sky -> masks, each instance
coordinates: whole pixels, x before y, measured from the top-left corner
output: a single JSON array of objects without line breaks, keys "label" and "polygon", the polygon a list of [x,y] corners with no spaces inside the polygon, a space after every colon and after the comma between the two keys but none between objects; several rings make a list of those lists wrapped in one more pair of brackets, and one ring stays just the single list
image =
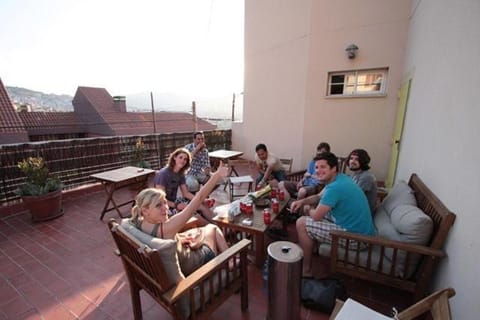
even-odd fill
[{"label": "sky", "polygon": [[103,87],[112,95],[125,95],[149,91],[199,95],[204,97],[243,92],[243,50],[244,0],[21,0],[0,0],[0,77],[4,85],[22,87],[47,93],[74,95],[78,86]]}]

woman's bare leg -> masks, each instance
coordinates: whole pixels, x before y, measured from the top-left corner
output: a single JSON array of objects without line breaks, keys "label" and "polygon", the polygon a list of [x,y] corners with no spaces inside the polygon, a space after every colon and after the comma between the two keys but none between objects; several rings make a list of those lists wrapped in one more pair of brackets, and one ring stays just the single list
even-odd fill
[{"label": "woman's bare leg", "polygon": [[216,244],[219,251],[220,252],[222,252],[228,249],[229,247],[222,232],[218,226],[214,226],[215,228]]},{"label": "woman's bare leg", "polygon": [[202,227],[204,234],[204,243],[216,254],[218,254],[218,251],[216,243],[215,226],[211,224],[207,224],[206,226]]}]

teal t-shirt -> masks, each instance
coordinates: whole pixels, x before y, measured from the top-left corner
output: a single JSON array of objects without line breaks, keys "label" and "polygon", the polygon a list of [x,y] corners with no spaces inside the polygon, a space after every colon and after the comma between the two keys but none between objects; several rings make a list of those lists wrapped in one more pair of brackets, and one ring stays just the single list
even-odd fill
[{"label": "teal t-shirt", "polygon": [[350,232],[368,235],[375,235],[376,231],[374,226],[368,201],[363,191],[351,178],[344,174],[339,173],[331,183],[326,184],[323,194],[319,203],[330,207],[330,213],[336,224]]}]

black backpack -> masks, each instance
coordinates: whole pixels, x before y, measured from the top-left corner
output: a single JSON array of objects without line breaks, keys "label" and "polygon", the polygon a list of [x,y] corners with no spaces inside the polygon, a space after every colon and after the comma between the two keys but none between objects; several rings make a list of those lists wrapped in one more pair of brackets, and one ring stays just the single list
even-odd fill
[{"label": "black backpack", "polygon": [[339,279],[319,279],[304,278],[302,279],[301,296],[302,304],[307,308],[318,310],[327,313],[331,313],[334,309],[336,298],[343,300],[347,298],[345,286]]}]

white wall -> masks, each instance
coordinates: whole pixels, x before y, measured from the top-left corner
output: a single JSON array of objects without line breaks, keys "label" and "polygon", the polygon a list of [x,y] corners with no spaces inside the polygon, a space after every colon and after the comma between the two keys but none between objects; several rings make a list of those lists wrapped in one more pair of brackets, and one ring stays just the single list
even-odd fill
[{"label": "white wall", "polygon": [[[397,102],[397,92],[400,87],[405,53],[410,7],[410,1],[364,0],[360,1],[298,0],[245,0],[245,58],[244,115],[243,122],[233,124],[233,149],[244,151],[247,158],[253,158],[254,146],[259,142],[265,142],[272,152],[282,157],[294,157],[293,170],[306,168],[319,141],[326,141],[331,144],[333,152],[340,156],[346,156],[353,148],[364,148],[370,153],[372,160],[372,170],[379,180],[385,180],[390,156],[390,146]],[[326,98],[328,72],[376,68],[389,67],[386,96],[371,98]],[[356,59],[348,59],[344,48],[353,42],[360,47]]]},{"label": "white wall", "polygon": [[418,173],[421,178],[457,217],[445,248],[448,257],[442,261],[435,280],[435,289],[451,286],[456,290],[457,294],[451,301],[454,319],[479,319],[478,297],[480,296],[480,282],[477,277],[479,268],[477,255],[480,248],[480,213],[479,209],[480,181],[478,170],[480,163],[480,152],[478,141],[480,134],[480,0],[424,0],[414,1],[407,48],[407,55],[404,74],[412,74],[412,85],[408,103],[403,139],[401,144],[397,179],[407,179],[412,172]]},{"label": "white wall", "polygon": [[[347,156],[352,149],[365,148],[372,158],[371,167],[378,180],[385,180],[389,164],[391,143],[395,119],[397,102],[397,93],[400,88],[409,21],[410,1],[383,1],[373,0],[347,1],[316,0],[313,5],[311,31],[305,121],[303,143],[310,146],[303,155],[305,161],[309,161],[315,145],[321,140],[329,141],[333,152],[340,156]],[[389,67],[386,96],[376,97],[328,98],[326,94],[329,71],[356,70]],[[359,47],[356,59],[348,59],[345,50],[348,45],[354,43]]]},{"label": "white wall", "polygon": [[[308,53],[308,37],[310,22],[310,0],[294,1],[282,0],[269,0],[255,1],[245,0],[245,63],[244,86],[244,110],[242,123],[234,123],[232,127],[232,137],[233,149],[245,151],[245,158],[253,159],[255,145],[261,142],[266,144],[269,150],[278,156],[299,159],[302,147],[302,135]],[[299,141],[293,144],[289,141]]]}]

